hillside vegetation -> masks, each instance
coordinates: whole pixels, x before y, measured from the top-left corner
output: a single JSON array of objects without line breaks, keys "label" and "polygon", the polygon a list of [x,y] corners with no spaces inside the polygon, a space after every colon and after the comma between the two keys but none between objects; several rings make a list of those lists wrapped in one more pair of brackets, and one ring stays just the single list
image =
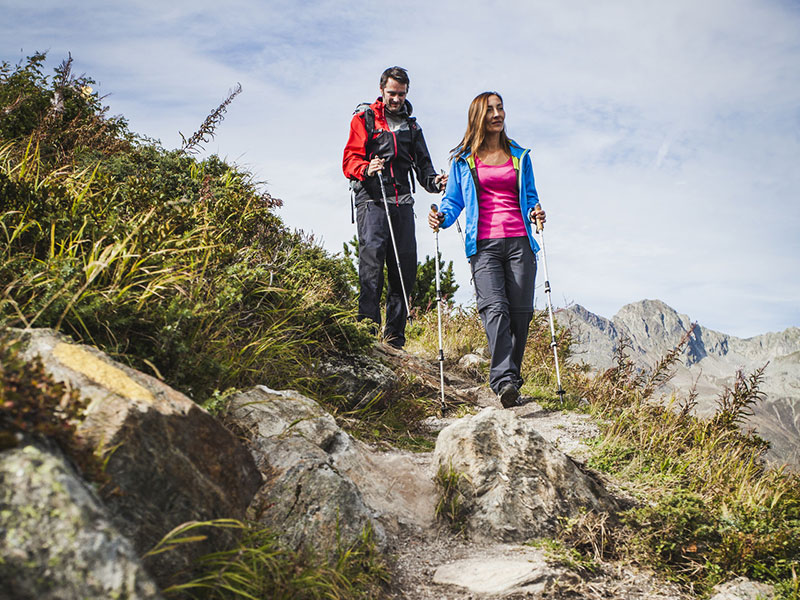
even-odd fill
[{"label": "hillside vegetation", "polygon": [[[311,237],[289,229],[274,212],[279,203],[249,173],[214,156],[200,160],[191,151],[220,122],[224,107],[212,114],[200,134],[176,151],[130,133],[123,118],[109,117],[89,78],[73,76],[68,60],[51,77],[44,74],[45,55],[38,54],[21,64],[0,67],[0,327],[51,327],[156,377],[211,408],[224,404],[226,390],[264,384],[277,389],[293,387],[330,404],[325,381],[314,376],[313,361],[335,352],[367,353],[375,341],[354,318],[355,294],[350,259],[327,254]],[[569,560],[585,566],[599,560],[626,560],[652,567],[702,596],[732,573],[774,583],[783,598],[800,598],[800,482],[794,474],[763,467],[764,442],[738,428],[749,407],[760,400],[759,373],[743,377],[720,400],[718,414],[706,421],[691,416],[692,394],[668,408],[652,402],[657,386],[664,381],[679,351],[665,357],[653,374],[637,373],[621,348],[615,367],[593,380],[579,367],[562,365],[567,401],[562,407],[554,393],[549,328],[544,316],[535,316],[523,371],[527,382],[523,391],[549,410],[577,410],[591,413],[602,427],[589,466],[606,473],[630,496],[630,507],[615,523],[592,514],[563,524],[558,546]],[[374,407],[360,415],[374,432],[413,431],[417,423],[437,410],[435,398],[403,398],[407,410],[400,412]],[[446,355],[455,358],[486,343],[474,310],[448,309]],[[225,570],[258,547],[274,552],[268,531],[248,531],[241,549],[206,561],[202,568]],[[435,357],[437,313],[422,311],[410,331],[409,348]],[[334,583],[314,597],[356,598],[375,581],[356,588]],[[14,398],[15,404],[2,404],[0,426],[11,429],[24,398]],[[569,332],[559,330],[561,358],[569,355]],[[212,597],[248,597],[230,589],[216,589]],[[368,564],[362,572],[374,570],[381,581],[386,573]],[[280,559],[280,572],[294,568]],[[380,419],[387,415],[396,421],[390,426]]]},{"label": "hillside vegetation", "polygon": [[38,55],[19,68],[3,65],[0,102],[7,114],[0,126],[0,233],[4,240],[0,256],[0,317],[7,326],[52,327],[101,349],[159,377],[201,403],[218,391],[260,383],[278,387],[291,386],[308,391],[318,385],[308,377],[312,358],[342,347],[358,353],[371,342],[352,317],[353,291],[344,261],[329,256],[312,238],[288,229],[272,210],[279,205],[249,174],[214,157],[198,161],[186,150],[169,151],[129,133],[123,119],[107,118],[98,98],[88,90],[91,80],[73,77],[66,62],[52,80],[41,73],[44,56]]}]

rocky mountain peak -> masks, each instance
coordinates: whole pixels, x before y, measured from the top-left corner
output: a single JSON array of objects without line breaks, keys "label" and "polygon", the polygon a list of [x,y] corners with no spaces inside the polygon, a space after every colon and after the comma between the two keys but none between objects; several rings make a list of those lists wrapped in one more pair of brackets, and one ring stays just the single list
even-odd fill
[{"label": "rocky mountain peak", "polygon": [[[797,448],[800,441],[800,327],[791,327],[782,332],[771,332],[745,339],[708,329],[697,323],[674,375],[663,391],[665,396],[674,393],[684,397],[693,386],[698,394],[698,413],[707,414],[715,410],[717,399],[724,389],[731,386],[738,370],[747,374],[767,365],[760,389],[767,394],[765,402],[756,408],[749,425],[756,427],[761,435],[772,442],[772,457],[778,460],[800,464]],[[677,346],[692,326],[692,318],[678,312],[662,301],[648,299],[624,305],[610,321],[578,305],[559,311],[558,318],[562,325],[570,328],[573,335],[573,361],[586,363],[595,370],[601,371],[613,366],[615,350],[624,339],[630,344],[629,355],[640,368],[648,371],[668,352]]]}]

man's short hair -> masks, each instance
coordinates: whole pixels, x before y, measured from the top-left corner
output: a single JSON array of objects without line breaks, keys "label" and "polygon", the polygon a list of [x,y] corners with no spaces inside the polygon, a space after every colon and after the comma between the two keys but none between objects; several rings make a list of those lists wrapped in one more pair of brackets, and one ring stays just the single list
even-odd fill
[{"label": "man's short hair", "polygon": [[382,74],[380,78],[380,90],[384,89],[388,79],[390,78],[396,80],[399,84],[404,84],[408,87],[410,83],[406,69],[398,66],[394,66],[386,69]]}]

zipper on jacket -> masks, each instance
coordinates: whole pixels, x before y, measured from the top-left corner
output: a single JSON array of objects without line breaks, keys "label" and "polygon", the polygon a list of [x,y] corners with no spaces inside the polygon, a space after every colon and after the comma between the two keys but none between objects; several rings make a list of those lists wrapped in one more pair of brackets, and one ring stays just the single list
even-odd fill
[{"label": "zipper on jacket", "polygon": [[[393,169],[393,165],[394,164],[390,163],[390,172],[392,176],[392,180],[393,186],[395,190],[396,202],[396,206],[400,207],[399,206],[399,193],[396,178]],[[394,145],[394,158],[397,158],[398,154],[397,142],[396,133],[390,129],[390,133],[392,134]]]}]

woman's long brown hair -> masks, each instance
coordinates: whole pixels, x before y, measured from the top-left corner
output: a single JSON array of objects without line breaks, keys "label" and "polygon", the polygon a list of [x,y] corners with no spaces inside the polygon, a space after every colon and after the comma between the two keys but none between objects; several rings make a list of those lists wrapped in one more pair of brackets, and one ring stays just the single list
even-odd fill
[{"label": "woman's long brown hair", "polygon": [[[488,100],[490,96],[497,96],[503,102],[501,95],[494,91],[486,91],[475,97],[469,106],[467,129],[460,143],[451,150],[450,161],[456,160],[464,155],[477,152],[484,142],[486,135],[486,126],[485,119],[488,109]],[[510,157],[511,154],[510,147],[511,143],[506,133],[504,124],[503,130],[500,134],[500,143]]]}]

